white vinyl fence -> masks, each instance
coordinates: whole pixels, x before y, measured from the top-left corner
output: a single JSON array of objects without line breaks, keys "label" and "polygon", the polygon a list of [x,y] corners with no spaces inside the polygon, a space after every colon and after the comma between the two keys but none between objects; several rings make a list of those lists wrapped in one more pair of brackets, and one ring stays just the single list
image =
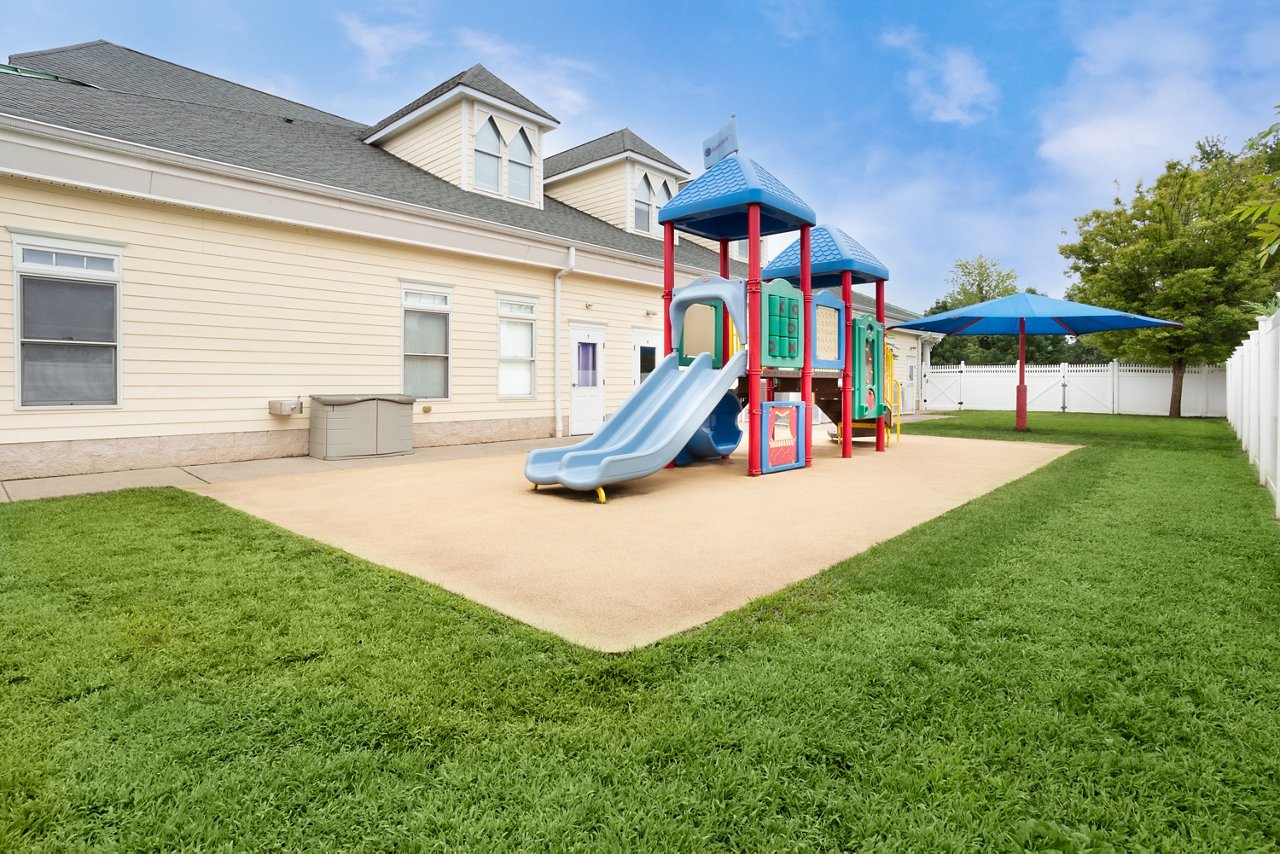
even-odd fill
[{"label": "white vinyl fence", "polygon": [[1251,463],[1257,467],[1260,481],[1276,499],[1276,516],[1280,517],[1280,387],[1280,311],[1273,316],[1259,319],[1258,329],[1249,333],[1249,337],[1239,346],[1227,362],[1227,395],[1228,419],[1240,439]]},{"label": "white vinyl fence", "polygon": [[[1028,391],[1028,410],[1116,414],[1167,415],[1172,385],[1172,369],[1113,363],[1102,365],[1027,365],[1025,374]],[[930,410],[1015,410],[1018,365],[972,366],[962,364],[953,366],[926,365],[923,392],[924,408]],[[1222,417],[1227,414],[1226,370],[1219,366],[1202,366],[1187,369],[1184,375],[1182,410],[1184,416]]]}]

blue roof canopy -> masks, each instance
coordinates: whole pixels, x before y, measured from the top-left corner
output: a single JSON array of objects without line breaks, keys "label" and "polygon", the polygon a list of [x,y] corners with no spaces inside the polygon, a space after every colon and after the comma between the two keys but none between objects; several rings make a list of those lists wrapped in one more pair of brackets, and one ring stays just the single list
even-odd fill
[{"label": "blue roof canopy", "polygon": [[748,205],[758,203],[761,207],[761,235],[789,232],[817,221],[813,210],[782,182],[754,161],[735,154],[725,158],[689,184],[660,210],[659,223],[671,222],[679,230],[713,240],[735,240],[748,238]]},{"label": "blue roof canopy", "polygon": [[1025,334],[1030,335],[1081,335],[1095,332],[1146,327],[1183,327],[1180,323],[1024,292],[932,315],[892,327],[942,333],[948,335],[1019,335],[1019,319],[1025,319]]},{"label": "blue roof canopy", "polygon": [[[889,279],[888,269],[879,260],[856,240],[839,228],[823,225],[811,230],[811,274],[813,288],[841,286],[841,272],[850,271],[855,285]],[[773,259],[761,273],[764,279],[784,278],[798,287],[800,276],[800,241],[798,238]]]}]

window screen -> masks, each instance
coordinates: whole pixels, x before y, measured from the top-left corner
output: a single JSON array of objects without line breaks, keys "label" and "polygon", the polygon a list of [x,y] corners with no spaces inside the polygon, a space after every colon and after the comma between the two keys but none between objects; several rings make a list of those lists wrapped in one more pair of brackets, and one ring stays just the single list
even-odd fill
[{"label": "window screen", "polygon": [[[88,405],[115,405],[118,401],[117,386],[116,313],[117,287],[115,283],[82,282],[36,276],[21,276],[20,281],[21,314],[20,325],[20,400],[24,406]],[[23,261],[34,255],[30,263],[45,263],[39,250],[23,249]],[[46,252],[45,254],[81,259],[79,269],[87,269],[86,256]],[[114,270],[114,259],[102,259],[111,263]]]}]

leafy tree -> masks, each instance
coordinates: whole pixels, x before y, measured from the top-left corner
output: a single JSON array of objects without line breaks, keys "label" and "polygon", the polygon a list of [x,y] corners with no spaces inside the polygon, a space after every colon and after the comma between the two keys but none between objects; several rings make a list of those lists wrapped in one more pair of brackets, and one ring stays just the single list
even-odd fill
[{"label": "leafy tree", "polygon": [[[1247,222],[1255,227],[1249,236],[1259,239],[1258,266],[1263,266],[1280,251],[1280,177],[1273,177],[1269,184],[1270,193],[1262,198],[1240,204],[1231,212],[1242,222]],[[1250,140],[1245,150],[1265,160],[1264,176],[1277,176],[1280,172],[1280,121]],[[1280,113],[1280,104],[1275,107]]]},{"label": "leafy tree", "polygon": [[1232,211],[1268,179],[1272,169],[1268,156],[1250,149],[1239,155],[1229,154],[1219,145],[1201,144],[1198,156],[1189,162],[1171,161],[1152,187],[1137,186],[1133,199],[1126,205],[1118,196],[1110,208],[1095,210],[1076,219],[1079,241],[1059,246],[1078,282],[1067,291],[1070,299],[1181,322],[1186,328],[1119,331],[1088,336],[1090,341],[1112,358],[1173,367],[1170,416],[1180,417],[1183,376],[1187,365],[1223,362],[1255,322],[1242,303],[1267,299],[1280,283],[1280,267],[1262,271],[1254,261],[1245,225]]}]

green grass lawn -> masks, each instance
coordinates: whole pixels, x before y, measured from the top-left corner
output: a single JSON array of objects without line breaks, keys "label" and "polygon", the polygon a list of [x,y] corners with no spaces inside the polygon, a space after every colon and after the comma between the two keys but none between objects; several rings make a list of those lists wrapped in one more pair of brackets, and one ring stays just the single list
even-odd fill
[{"label": "green grass lawn", "polygon": [[[1224,422],[1032,413],[1032,433],[1015,436],[1010,413],[973,413],[908,429],[940,435],[1081,443],[1087,446],[1029,476],[713,624],[626,655],[587,652],[428,586],[178,490],[143,490],[0,506],[0,849],[169,848],[736,850],[1234,849],[1280,846],[1280,534],[1267,497]],[[858,525],[856,507],[831,525]]]}]

